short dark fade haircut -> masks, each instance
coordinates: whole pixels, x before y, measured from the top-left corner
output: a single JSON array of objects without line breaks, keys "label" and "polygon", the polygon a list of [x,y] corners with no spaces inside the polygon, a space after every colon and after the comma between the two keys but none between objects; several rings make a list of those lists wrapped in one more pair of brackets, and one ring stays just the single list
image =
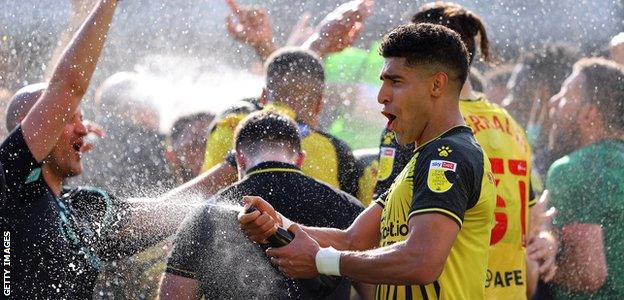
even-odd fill
[{"label": "short dark fade haircut", "polygon": [[440,68],[448,74],[450,80],[456,80],[458,84],[458,91],[460,91],[467,78],[469,71],[469,65],[468,52],[459,35],[454,31],[443,26],[427,23],[418,23],[398,26],[389,33],[384,36],[379,51],[384,58],[405,58],[407,66],[411,67],[424,66],[435,66],[435,68]]},{"label": "short dark fade haircut", "polygon": [[[266,72],[266,86],[269,97],[274,98],[269,100],[281,100],[289,97],[292,93],[296,92],[310,98],[321,96],[323,95],[325,80],[325,74],[323,64],[317,55],[310,51],[299,48],[287,47],[276,51],[268,58],[265,66]],[[297,89],[297,86],[302,86],[301,90]]]},{"label": "short dark fade haircut", "polygon": [[254,155],[260,152],[269,149],[281,149],[293,151],[295,153],[301,152],[301,142],[296,122],[287,116],[279,114],[273,111],[259,111],[249,114],[238,126],[235,133],[235,147],[236,151],[241,151],[249,155]]},{"label": "short dark fade haircut", "polygon": [[584,77],[584,100],[596,106],[602,115],[605,126],[620,130],[624,130],[624,66],[607,59],[593,57],[595,58],[584,58],[575,63],[573,69]]}]

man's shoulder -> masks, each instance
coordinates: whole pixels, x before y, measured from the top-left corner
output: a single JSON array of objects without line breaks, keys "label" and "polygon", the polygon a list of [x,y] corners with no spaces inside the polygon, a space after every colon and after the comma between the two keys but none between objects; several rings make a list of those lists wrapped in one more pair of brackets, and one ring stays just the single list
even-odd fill
[{"label": "man's shoulder", "polygon": [[313,178],[309,176],[302,174],[297,175],[302,178],[301,180],[305,182],[304,187],[309,187],[309,189],[313,191],[324,192],[327,197],[334,200],[350,205],[354,205],[361,208],[361,202],[356,198],[350,194],[346,192],[336,188],[326,183]]},{"label": "man's shoulder", "polygon": [[418,149],[419,157],[426,156],[445,158],[452,158],[464,160],[472,160],[476,159],[480,161],[483,159],[483,150],[468,127],[462,126],[458,126],[440,137],[428,143],[420,149]]},{"label": "man's shoulder", "polygon": [[310,133],[310,135],[315,134],[330,141],[338,153],[353,156],[350,146],[344,141],[332,135],[331,134],[320,130],[312,129]]}]

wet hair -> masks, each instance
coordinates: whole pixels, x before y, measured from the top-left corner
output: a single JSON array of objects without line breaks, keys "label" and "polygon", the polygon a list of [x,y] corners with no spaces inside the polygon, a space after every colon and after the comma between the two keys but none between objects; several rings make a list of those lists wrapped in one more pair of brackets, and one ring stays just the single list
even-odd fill
[{"label": "wet hair", "polygon": [[541,50],[532,53],[528,53],[524,55],[519,65],[519,70],[512,75],[511,82],[511,91],[515,94],[519,92],[536,89],[538,84],[544,85],[552,96],[557,93],[566,77],[571,73],[573,64],[579,57],[578,51],[574,48],[566,44],[558,43],[545,45]]},{"label": "wet hair", "polygon": [[449,77],[449,81],[455,80],[457,83],[457,90],[460,90],[467,78],[469,70],[468,54],[465,46],[457,33],[443,26],[426,23],[412,24],[398,26],[389,33],[384,36],[379,51],[384,58],[405,58],[407,66],[411,67],[422,66],[431,67],[447,73]]},{"label": "wet hair", "polygon": [[614,128],[620,130],[624,130],[624,67],[618,63],[602,58],[583,58],[574,64],[573,70],[583,76],[584,80],[584,100],[596,106],[602,114],[605,126]]},{"label": "wet hair", "polygon": [[420,11],[413,15],[411,22],[416,24],[419,23],[430,23],[442,25],[453,30],[459,34],[469,53],[469,63],[472,64],[476,51],[476,40],[479,39],[479,49],[482,57],[485,62],[491,62],[490,46],[484,23],[481,17],[459,5],[451,2],[432,2],[421,6]]},{"label": "wet hair", "polygon": [[325,82],[325,72],[321,61],[313,52],[297,48],[287,48],[276,50],[268,59],[265,67],[266,71],[266,85],[269,101],[287,102],[302,99],[316,100],[322,98]]},{"label": "wet hair", "polygon": [[[179,145],[183,140],[187,140],[191,138],[195,140],[199,140],[201,143],[205,143],[209,125],[215,117],[213,114],[205,112],[196,113],[178,118],[172,126],[169,138],[172,145],[173,146]],[[204,124],[206,128],[198,128],[194,127],[194,124],[200,122]],[[184,135],[189,134],[193,135],[192,138]]]},{"label": "wet hair", "polygon": [[6,128],[9,132],[18,126],[22,119],[24,119],[30,110],[48,87],[48,83],[38,83],[25,86],[16,92],[11,99],[6,109],[6,115],[5,124]]},{"label": "wet hair", "polygon": [[298,154],[301,150],[301,143],[296,122],[290,118],[272,111],[259,111],[251,114],[241,121],[236,130],[235,135],[235,149],[248,155],[255,155],[261,152],[269,149],[274,150],[286,150]]}]

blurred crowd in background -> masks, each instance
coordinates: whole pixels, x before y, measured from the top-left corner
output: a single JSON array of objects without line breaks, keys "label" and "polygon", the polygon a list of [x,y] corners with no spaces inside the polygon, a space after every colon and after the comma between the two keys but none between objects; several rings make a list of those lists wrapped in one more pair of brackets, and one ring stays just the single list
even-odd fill
[{"label": "blurred crowd in background", "polygon": [[[322,110],[313,126],[347,142],[358,161],[361,172],[377,178],[379,142],[385,123],[376,100],[383,59],[377,52],[382,34],[407,20],[422,2],[367,1],[334,10],[341,2],[319,0],[314,3],[281,1],[241,1],[241,11],[232,13],[226,4],[215,1],[194,5],[181,1],[122,1],[105,48],[82,106],[85,122],[91,128],[85,138],[93,149],[83,155],[83,174],[68,179],[64,184],[96,186],[121,198],[155,197],[193,179],[211,167],[206,162],[208,137],[222,117],[234,107],[258,104],[261,92],[264,60],[280,46],[302,46],[314,50],[323,60],[327,85]],[[525,130],[533,155],[532,189],[539,195],[544,190],[547,173],[554,162],[577,149],[579,133],[574,129],[562,140],[549,139],[550,129],[557,126],[552,110],[557,108],[556,97],[576,62],[585,57],[599,57],[624,65],[624,3],[616,1],[542,1],[538,3],[510,0],[459,3],[482,17],[488,29],[493,60],[475,60],[469,78],[474,90],[490,101],[506,109]],[[8,124],[7,107],[14,94],[25,85],[46,81],[70,39],[96,2],[92,0],[7,2],[0,4],[0,114],[0,124]],[[101,275],[93,297],[150,298],[155,296],[171,242],[164,241],[132,257],[110,263]],[[366,206],[372,199],[372,188],[360,183],[360,189],[371,189],[371,193],[359,192],[360,199]],[[612,89],[615,96],[623,96],[621,79]],[[623,113],[624,99],[619,99],[619,105],[611,109]],[[0,137],[5,138],[10,130],[1,126]]]}]

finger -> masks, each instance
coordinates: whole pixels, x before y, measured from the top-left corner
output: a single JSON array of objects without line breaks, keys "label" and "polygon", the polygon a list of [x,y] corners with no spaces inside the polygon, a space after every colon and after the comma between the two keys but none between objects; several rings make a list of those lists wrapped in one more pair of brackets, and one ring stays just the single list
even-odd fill
[{"label": "finger", "polygon": [[372,13],[373,8],[374,4],[374,0],[364,0],[359,6],[358,8],[362,10],[363,16],[366,17],[370,16]]},{"label": "finger", "polygon": [[307,11],[301,15],[299,19],[295,25],[293,29],[293,31],[301,31],[305,28],[309,27],[310,21],[312,17],[311,13]]},{"label": "finger", "polygon": [[232,15],[228,15],[226,18],[226,28],[229,34],[235,37],[237,37],[239,36],[239,32],[237,28],[238,23],[234,20],[234,16]]},{"label": "finger", "polygon": [[555,264],[553,267],[549,269],[549,272],[542,277],[543,281],[547,283],[553,280],[556,274],[558,268]]},{"label": "finger", "polygon": [[530,254],[529,253],[529,258],[537,261],[545,258],[547,254],[547,250],[544,248],[541,248],[537,249]]},{"label": "finger", "polygon": [[268,256],[272,258],[283,258],[284,253],[283,248],[284,250],[284,247],[274,248],[275,247],[270,247],[265,251],[267,255]]},{"label": "finger", "polygon": [[250,240],[256,243],[263,244],[267,244],[268,242],[267,237],[263,235],[247,235]]},{"label": "finger", "polygon": [[238,14],[236,15],[240,14],[241,10],[240,6],[238,4],[235,0],[225,0],[227,4],[233,13]]},{"label": "finger", "polygon": [[287,229],[290,231],[295,234],[295,236],[307,235],[307,234],[298,224],[294,223]]},{"label": "finger", "polygon": [[549,277],[554,276],[555,271],[556,269],[556,265],[555,260],[556,259],[552,258],[544,261],[544,263],[540,265],[538,269],[540,276],[541,276],[545,278]]},{"label": "finger", "polygon": [[346,42],[349,46],[350,45],[359,37],[359,35],[363,28],[363,23],[361,22],[356,22],[351,28],[347,36]]},{"label": "finger", "polygon": [[92,150],[93,148],[93,144],[87,143],[86,143],[82,145],[79,150],[82,153],[86,153]]},{"label": "finger", "polygon": [[105,132],[103,128],[98,124],[90,121],[85,121],[85,126],[87,130],[87,132],[92,133],[100,137],[100,138],[104,138],[105,134]]},{"label": "finger", "polygon": [[254,206],[258,204],[262,198],[257,196],[245,195],[247,196],[243,196],[243,203],[244,203],[246,208],[251,207],[249,206]]},{"label": "finger", "polygon": [[[261,236],[263,240],[264,239],[265,239],[276,233],[277,227],[275,226],[271,227],[265,230],[258,227],[252,227],[250,226],[246,228],[241,228],[245,234],[245,235],[250,236]],[[254,239],[257,240],[259,239]]]},{"label": "finger", "polygon": [[245,213],[243,212],[239,213],[238,218],[239,222],[241,225],[245,225],[250,223],[256,220],[261,214],[261,212],[259,211],[254,211],[250,213]]}]

